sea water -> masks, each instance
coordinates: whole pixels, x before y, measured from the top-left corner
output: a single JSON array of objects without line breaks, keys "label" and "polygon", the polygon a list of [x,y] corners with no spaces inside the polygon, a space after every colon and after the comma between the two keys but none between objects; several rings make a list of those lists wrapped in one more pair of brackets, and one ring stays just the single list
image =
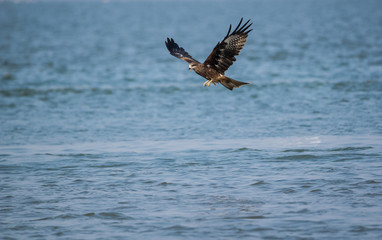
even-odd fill
[{"label": "sea water", "polygon": [[[173,1],[72,1],[0,2],[0,238],[9,239],[382,239],[382,10],[381,0],[352,1],[333,0],[311,1]],[[226,34],[231,23],[235,28],[241,17],[252,19],[253,25],[245,46],[237,60],[225,74],[232,79],[252,83],[230,92],[221,85],[202,87],[204,79],[188,70],[188,64],[170,55],[163,42],[170,37],[196,59],[203,62],[215,46]]]}]

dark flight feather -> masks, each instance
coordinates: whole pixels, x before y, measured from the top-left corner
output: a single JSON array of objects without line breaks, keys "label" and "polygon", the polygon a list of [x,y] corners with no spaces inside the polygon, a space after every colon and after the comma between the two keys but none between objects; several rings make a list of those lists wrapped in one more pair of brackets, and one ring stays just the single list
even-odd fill
[{"label": "dark flight feather", "polygon": [[189,63],[195,62],[199,63],[197,60],[193,59],[194,58],[190,55],[181,47],[176,43],[174,41],[171,37],[171,39],[167,38],[167,41],[165,42],[166,46],[170,53],[172,55]]},{"label": "dark flight feather", "polygon": [[249,20],[241,26],[243,18],[241,18],[240,22],[232,33],[230,33],[232,26],[230,25],[228,32],[223,41],[218,43],[212,51],[204,63],[205,66],[209,66],[217,71],[222,74],[231,66],[236,59],[235,56],[240,54],[240,52],[244,45],[245,44],[248,33],[252,31],[252,29],[247,30],[253,23],[247,24],[251,21]]}]

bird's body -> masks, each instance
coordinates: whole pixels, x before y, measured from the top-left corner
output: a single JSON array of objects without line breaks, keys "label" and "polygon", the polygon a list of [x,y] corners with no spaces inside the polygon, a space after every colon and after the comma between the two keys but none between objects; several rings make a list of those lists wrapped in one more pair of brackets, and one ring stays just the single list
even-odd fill
[{"label": "bird's body", "polygon": [[197,74],[207,79],[208,80],[212,80],[216,78],[222,77],[225,76],[221,74],[214,69],[212,68],[203,66],[203,64],[198,64],[192,68]]},{"label": "bird's body", "polygon": [[249,20],[242,26],[240,27],[243,19],[242,18],[235,30],[231,33],[231,24],[227,34],[223,41],[218,43],[203,64],[194,59],[182,48],[175,43],[173,39],[167,39],[166,44],[170,54],[189,63],[189,70],[194,70],[199,75],[208,80],[202,86],[210,86],[211,82],[212,84],[220,83],[230,90],[234,88],[239,87],[248,83],[237,81],[227,77],[223,74],[236,60],[235,56],[239,54],[246,41],[248,33],[253,29],[247,30],[252,24],[247,25]]}]

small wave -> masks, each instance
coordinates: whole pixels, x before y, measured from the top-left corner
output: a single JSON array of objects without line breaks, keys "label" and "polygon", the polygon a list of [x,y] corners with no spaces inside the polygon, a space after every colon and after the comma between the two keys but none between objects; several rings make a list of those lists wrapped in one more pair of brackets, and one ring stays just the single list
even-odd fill
[{"label": "small wave", "polygon": [[264,219],[265,217],[266,216],[258,215],[254,215],[250,216],[246,216],[240,218],[242,219]]},{"label": "small wave", "polygon": [[366,92],[373,91],[378,91],[378,92],[382,91],[382,81],[376,80],[369,80],[365,81],[341,81],[333,84],[332,87],[333,90],[337,90],[349,92],[358,91],[368,91]]},{"label": "small wave", "polygon": [[361,233],[369,232],[373,231],[377,231],[378,232],[382,231],[382,228],[378,225],[377,225],[374,227],[368,227],[360,225],[356,225],[351,227],[350,232]]},{"label": "small wave", "polygon": [[301,155],[293,155],[283,156],[276,158],[279,160],[311,160],[318,159],[319,157],[319,156],[308,154],[305,154]]},{"label": "small wave", "polygon": [[71,154],[71,153],[66,154],[62,154],[46,153],[37,153],[34,155],[40,155],[40,156],[44,155],[49,156],[68,157],[78,157],[95,158],[101,158],[104,156],[100,156],[97,154],[81,153],[75,153]]},{"label": "small wave", "polygon": [[50,217],[45,217],[32,220],[33,221],[48,221],[58,219],[74,219],[78,217],[78,215],[74,214],[61,214],[56,216]]},{"label": "small wave", "polygon": [[176,185],[174,183],[164,182],[162,182],[157,185],[159,186],[165,186]]},{"label": "small wave", "polygon": [[104,164],[96,165],[92,165],[89,167],[100,168],[108,168],[121,167],[130,165],[127,163],[121,163],[117,162],[117,163]]},{"label": "small wave", "polygon": [[131,220],[135,218],[119,213],[115,212],[105,212],[97,213],[93,212],[89,212],[84,214],[83,215],[83,216],[88,217],[92,217],[104,219],[121,220]]},{"label": "small wave", "polygon": [[[25,145],[21,146],[17,145],[0,146],[3,155],[6,154],[13,156],[18,155],[41,155],[67,157],[92,159],[103,158],[111,153],[115,154],[124,153],[151,153],[172,152],[209,151],[212,149],[215,151],[245,152],[252,151],[280,151],[281,155],[276,159],[281,160],[308,160],[320,158],[323,153],[330,151],[333,153],[344,151],[350,154],[355,151],[361,151],[370,150],[377,151],[381,146],[380,142],[382,138],[379,136],[321,136],[317,137],[278,137],[262,138],[240,139],[187,139],[165,140],[141,140],[114,142],[94,142],[70,144],[58,145]],[[173,162],[174,158],[161,158],[162,161]],[[126,146],[135,151],[126,150]],[[359,147],[350,147],[348,146],[358,146]]]},{"label": "small wave", "polygon": [[88,93],[104,95],[109,95],[113,94],[113,90],[108,88],[80,87],[76,88],[70,87],[53,87],[51,88],[26,88],[6,89],[0,90],[0,94],[4,97],[24,97],[45,96],[51,94],[57,94],[57,93],[65,95],[66,94],[79,94]]},{"label": "small wave", "polygon": [[178,232],[179,231],[190,230],[194,230],[194,228],[192,227],[188,227],[181,225],[174,225],[169,227],[163,228],[166,230],[173,230]]},{"label": "small wave", "polygon": [[93,212],[89,212],[91,213],[87,213],[82,216],[91,217],[97,215]]},{"label": "small wave", "polygon": [[255,186],[267,184],[265,181],[262,180],[251,184],[251,186]]},{"label": "small wave", "polygon": [[24,88],[15,89],[1,90],[0,91],[0,95],[4,96],[5,97],[28,97],[42,95],[46,95],[53,92],[57,93],[61,93],[65,94],[70,93],[74,93],[78,94],[83,92],[83,90],[82,90],[69,87],[67,88],[62,88],[44,89]]},{"label": "small wave", "polygon": [[340,152],[345,151],[361,151],[366,150],[374,148],[369,146],[370,147],[365,146],[367,147],[352,147],[336,148],[329,150],[331,151],[335,151],[333,152],[342,151]]},{"label": "small wave", "polygon": [[283,151],[284,152],[297,152],[298,153],[312,151],[308,149],[288,149]]},{"label": "small wave", "polygon": [[313,189],[309,192],[316,193],[320,193],[323,191],[321,189],[317,188],[318,189]]},{"label": "small wave", "polygon": [[243,148],[239,148],[233,151],[233,152],[237,152],[250,151],[262,151],[258,149],[256,149],[245,147],[241,147]]}]

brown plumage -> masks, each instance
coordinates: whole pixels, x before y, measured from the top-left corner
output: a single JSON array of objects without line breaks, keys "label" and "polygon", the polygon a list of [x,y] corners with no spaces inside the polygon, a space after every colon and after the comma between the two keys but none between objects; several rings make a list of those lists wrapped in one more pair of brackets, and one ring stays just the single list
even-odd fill
[{"label": "brown plumage", "polygon": [[230,90],[234,88],[239,87],[248,83],[237,81],[227,77],[223,74],[236,60],[235,56],[240,54],[241,50],[245,44],[248,34],[252,29],[247,30],[253,23],[248,24],[250,20],[249,20],[241,26],[243,18],[241,18],[240,22],[232,33],[230,33],[232,26],[230,25],[228,32],[223,41],[218,43],[207,58],[203,64],[194,59],[181,47],[171,38],[167,38],[165,44],[171,55],[172,55],[189,63],[189,70],[193,69],[199,75],[207,79],[203,86],[209,86],[212,82],[215,86],[216,83],[220,83]]}]

